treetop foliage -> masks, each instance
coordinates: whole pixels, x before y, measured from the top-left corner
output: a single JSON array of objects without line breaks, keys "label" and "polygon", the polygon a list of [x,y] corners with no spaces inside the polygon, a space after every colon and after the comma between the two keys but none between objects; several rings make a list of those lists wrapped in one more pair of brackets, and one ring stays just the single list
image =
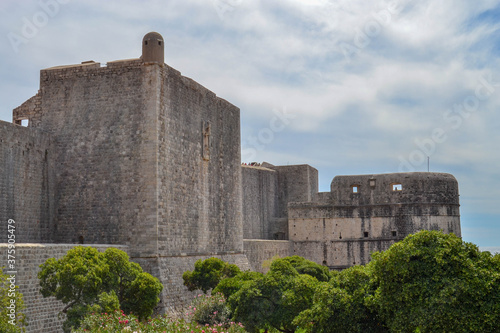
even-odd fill
[{"label": "treetop foliage", "polygon": [[331,276],[328,267],[318,264],[314,262],[299,256],[290,256],[282,259],[291,264],[294,269],[300,274],[306,274],[315,277],[319,281],[323,281],[325,282],[330,280]]},{"label": "treetop foliage", "polygon": [[488,252],[482,252],[473,244],[465,242],[455,235],[434,231],[421,231],[394,244],[386,251],[372,254],[372,261],[364,266],[355,266],[339,272],[329,272],[325,267],[296,256],[273,260],[266,274],[243,272],[231,278],[222,279],[214,291],[219,291],[228,297],[228,304],[235,320],[243,322],[248,333],[266,329],[288,332],[314,333],[361,332],[383,333],[388,332],[430,333],[441,332],[500,332],[500,254],[492,255]]},{"label": "treetop foliage", "polygon": [[306,274],[301,274],[292,266],[298,262],[303,263],[304,258],[294,257],[274,260],[271,265],[270,270],[264,275],[256,276],[256,279],[242,283],[240,289],[229,297],[228,302],[236,321],[241,321],[249,332],[257,332],[261,329],[275,329],[282,332],[295,332],[296,326],[292,320],[301,312],[311,306],[315,289],[319,283],[316,277]]},{"label": "treetop foliage", "polygon": [[237,265],[227,263],[218,258],[213,257],[205,260],[197,260],[195,263],[195,269],[192,271],[186,271],[183,275],[184,284],[188,289],[190,291],[201,290],[205,293],[211,289],[216,287],[222,279],[234,277],[241,272]]},{"label": "treetop foliage", "polygon": [[395,244],[386,251],[372,254],[373,261],[368,265],[372,271],[372,279],[377,286],[377,290],[373,303],[392,331],[407,330],[425,332],[498,332],[500,325],[500,263],[499,256],[493,256],[488,252],[481,252],[476,245],[464,241],[452,234],[445,234],[434,231],[422,231]]},{"label": "treetop foliage", "polygon": [[245,271],[240,273],[233,277],[224,279],[212,290],[212,294],[216,294],[219,293],[223,294],[226,299],[238,291],[243,285],[259,278],[263,277],[263,273],[249,271]]},{"label": "treetop foliage", "polygon": [[65,256],[60,259],[51,258],[41,265],[41,271],[37,274],[40,281],[40,291],[44,297],[53,296],[62,301],[65,305],[61,312],[66,314],[67,318],[64,324],[64,330],[68,331],[79,326],[80,322],[85,315],[92,312],[110,312],[122,308],[127,314],[132,312],[142,320],[150,316],[159,301],[159,295],[163,288],[162,284],[155,278],[149,274],[144,272],[138,264],[130,262],[128,255],[124,252],[115,248],[109,248],[101,253],[97,249],[90,247],[77,246],[67,252]]}]

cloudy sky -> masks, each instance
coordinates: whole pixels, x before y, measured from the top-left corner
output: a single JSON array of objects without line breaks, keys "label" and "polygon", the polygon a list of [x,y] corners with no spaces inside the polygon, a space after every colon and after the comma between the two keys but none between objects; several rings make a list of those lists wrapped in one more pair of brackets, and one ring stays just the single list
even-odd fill
[{"label": "cloudy sky", "polygon": [[159,1],[36,0],[31,1],[1,0],[0,5],[0,120],[11,121],[11,110],[36,93],[39,86],[39,69],[93,60],[103,63],[114,60],[140,57],[142,37],[148,32],[157,31],[165,37],[165,62],[241,108],[242,140],[242,156],[245,162],[266,161],[278,165],[308,163],[320,171],[320,191],[328,191],[334,175],[380,173],[404,171],[427,171],[429,157],[431,171],[452,173],[460,183],[462,237],[483,247],[500,246],[500,52],[500,1],[430,0],[371,1],[351,0],[181,0]]}]

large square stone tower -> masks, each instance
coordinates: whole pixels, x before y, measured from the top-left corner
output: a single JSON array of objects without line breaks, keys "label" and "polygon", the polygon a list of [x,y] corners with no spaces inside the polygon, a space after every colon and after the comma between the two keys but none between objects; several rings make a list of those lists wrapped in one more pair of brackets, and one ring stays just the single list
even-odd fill
[{"label": "large square stone tower", "polygon": [[[39,242],[128,245],[130,256],[164,281],[167,289],[178,288],[178,292],[166,289],[165,296],[186,295],[180,280],[183,270],[192,269],[195,260],[215,255],[247,267],[243,249],[240,150],[240,112],[238,108],[164,63],[164,41],[159,33],[149,33],[142,40],[142,58],[109,62],[105,65],[90,61],[77,65],[53,67],[41,71],[39,92],[14,111],[14,122],[19,124],[24,119],[29,120],[29,130],[50,136],[50,147],[38,155],[50,161],[55,171],[42,187],[48,189],[39,196],[51,202],[44,203],[38,225],[21,225],[21,219],[19,228],[45,228],[34,237],[25,236],[17,242]],[[17,209],[5,214],[14,218]],[[179,281],[171,283],[173,273]],[[38,219],[32,218],[25,223],[33,223]]]}]

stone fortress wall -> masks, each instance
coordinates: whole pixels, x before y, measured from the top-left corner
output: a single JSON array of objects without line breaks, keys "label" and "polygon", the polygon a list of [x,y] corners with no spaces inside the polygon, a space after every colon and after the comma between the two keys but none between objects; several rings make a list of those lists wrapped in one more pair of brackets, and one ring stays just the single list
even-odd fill
[{"label": "stone fortress wall", "polygon": [[246,255],[251,268],[251,270],[264,273],[268,270],[271,259],[276,258],[283,258],[291,255],[291,243],[287,240],[277,240],[255,239],[244,239],[244,246]]},{"label": "stone fortress wall", "polygon": [[[372,252],[386,250],[390,245],[419,230],[439,230],[461,236],[459,206],[458,182],[451,174],[423,172],[349,176],[338,176],[333,179],[330,192],[317,192],[318,171],[310,166],[286,166],[276,167],[264,162],[260,167],[243,166],[242,173],[244,224],[244,238],[255,238],[268,241],[266,245],[249,239],[245,239],[245,249],[254,259],[250,261],[254,270],[259,270],[262,262],[269,259],[262,254],[270,248],[279,247],[278,243],[273,244],[273,239],[289,239],[289,255],[299,255],[333,269],[342,269],[355,265],[368,263]],[[284,220],[286,225],[278,222]]]},{"label": "stone fortress wall", "polygon": [[35,97],[40,100],[37,112],[25,106],[25,112],[15,111],[14,122],[27,118],[31,128],[41,130],[54,138],[55,146],[53,160],[56,167],[54,202],[56,212],[53,225],[54,241],[72,243],[129,244],[131,256],[177,255],[184,253],[243,252],[241,210],[239,109],[218,97],[210,91],[162,63],[137,60],[108,62],[106,67],[91,61],[78,65],[54,67],[41,71],[40,91]]},{"label": "stone fortress wall", "polygon": [[[193,293],[188,293],[182,282],[182,272],[193,268],[195,260],[214,256],[238,265],[243,269],[251,269],[243,249],[241,189],[240,120],[239,109],[164,63],[156,48],[164,41],[158,34],[147,34],[143,41],[143,56],[139,59],[108,62],[105,66],[90,60],[78,65],[60,66],[42,70],[40,74],[40,89],[37,94],[13,111],[13,125],[0,121],[0,145],[2,226],[10,219],[16,219],[17,243],[51,243],[117,246],[126,246],[131,258],[161,280],[165,287],[159,305],[159,312],[181,307],[192,299]],[[37,247],[40,254],[53,252],[47,247]],[[28,282],[23,274],[18,282],[24,288]],[[32,266],[31,276],[36,276],[38,266]],[[20,126],[22,120],[29,120],[28,128]],[[31,307],[31,296],[27,296],[27,304]]]},{"label": "stone fortress wall", "polygon": [[[24,242],[31,243],[40,242],[52,239],[53,202],[53,182],[54,166],[52,158],[54,152],[53,141],[48,133],[0,121],[0,221],[6,224],[9,218],[19,222],[17,226],[16,235],[18,242]],[[4,232],[0,232],[0,243],[7,243],[7,226]]]},{"label": "stone fortress wall", "polygon": [[289,239],[288,226],[288,202],[310,202],[318,191],[318,170],[308,165],[275,166],[265,162],[260,167],[242,165],[243,219],[243,230],[245,239],[269,239],[282,240]]},{"label": "stone fortress wall", "polygon": [[182,253],[193,253],[197,255],[208,252],[225,254],[235,252],[242,253],[243,249],[240,157],[240,116],[239,109],[190,79],[183,77],[177,72],[165,66],[159,76],[160,80],[158,88],[160,105],[157,124],[158,160],[157,182],[158,200],[158,250],[161,255],[178,255]]},{"label": "stone fortress wall", "polygon": [[458,182],[451,174],[422,172],[404,173],[335,177],[331,184],[331,192],[321,196],[322,200],[304,203],[289,203],[289,217],[290,240],[293,244],[293,253],[300,255],[334,269],[342,269],[358,264],[368,264],[372,252],[385,250],[395,242],[401,240],[408,235],[423,230],[439,230],[461,236],[459,206]]},{"label": "stone fortress wall", "polygon": [[[0,122],[0,224],[6,231],[8,218],[16,220],[16,240],[22,267],[17,280],[26,300],[30,325],[28,332],[57,332],[57,328],[48,324],[63,307],[55,301],[41,299],[36,288],[38,267],[46,258],[63,256],[72,246],[79,244],[103,247],[123,247],[133,260],[159,279],[164,286],[159,307],[160,312],[175,310],[191,301],[193,295],[183,286],[182,272],[193,269],[194,261],[215,256],[245,269],[264,271],[263,263],[276,256],[300,255],[334,269],[339,269],[368,262],[371,251],[385,249],[408,234],[423,229],[438,229],[460,235],[457,180],[448,174],[420,173],[335,177],[330,192],[318,193],[318,171],[309,165],[275,166],[266,162],[259,166],[241,166],[240,110],[163,62],[163,38],[158,33],[149,33],[142,40],[142,58],[108,62],[105,66],[90,60],[77,65],[61,66],[41,70],[40,91],[13,111],[13,124]],[[1,242],[7,242],[7,232],[1,234]],[[20,126],[23,120],[29,120],[28,128]],[[5,263],[5,251],[0,254]]]}]

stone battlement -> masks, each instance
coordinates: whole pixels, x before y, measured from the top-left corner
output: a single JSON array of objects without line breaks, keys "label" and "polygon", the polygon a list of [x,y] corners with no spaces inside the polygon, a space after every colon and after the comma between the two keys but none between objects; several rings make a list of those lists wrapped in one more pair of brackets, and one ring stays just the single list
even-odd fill
[{"label": "stone battlement", "polygon": [[332,200],[335,205],[370,205],[393,203],[408,203],[412,204],[429,203],[444,203],[458,205],[459,201],[458,183],[454,176],[444,173],[420,172],[414,172],[412,173],[395,173],[371,175],[336,176],[331,183]]}]

